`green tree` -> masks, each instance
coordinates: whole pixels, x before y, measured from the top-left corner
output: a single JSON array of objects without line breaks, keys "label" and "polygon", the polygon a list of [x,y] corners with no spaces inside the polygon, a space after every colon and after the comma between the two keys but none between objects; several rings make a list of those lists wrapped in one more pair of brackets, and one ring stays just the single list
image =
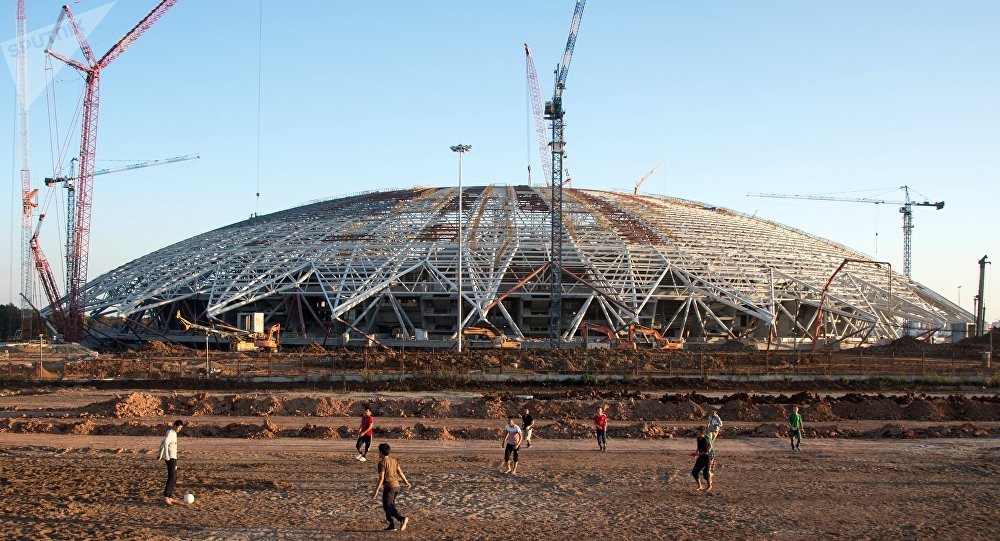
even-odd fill
[{"label": "green tree", "polygon": [[0,305],[0,339],[7,340],[12,340],[16,331],[20,328],[21,323],[20,308],[12,304]]}]

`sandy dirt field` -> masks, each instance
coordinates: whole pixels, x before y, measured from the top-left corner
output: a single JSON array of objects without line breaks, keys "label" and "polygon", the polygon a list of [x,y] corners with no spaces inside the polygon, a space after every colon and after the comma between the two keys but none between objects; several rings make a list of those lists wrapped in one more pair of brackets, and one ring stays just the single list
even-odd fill
[{"label": "sandy dirt field", "polygon": [[902,539],[921,538],[996,539],[1000,532],[1000,441],[993,438],[914,440],[807,440],[798,454],[786,449],[784,440],[759,438],[719,441],[719,468],[713,493],[697,493],[690,477],[692,440],[610,440],[610,453],[597,453],[591,440],[546,441],[523,451],[519,476],[503,475],[495,469],[502,450],[492,442],[393,441],[398,457],[414,487],[399,498],[400,509],[413,518],[409,530],[383,535],[381,505],[367,499],[374,482],[375,462],[355,462],[350,441],[201,439],[181,437],[178,493],[195,493],[196,504],[165,507],[159,500],[164,474],[153,453],[159,438],[126,436],[57,436],[42,434],[2,434],[0,440],[0,536],[6,539],[369,539],[387,536],[409,539],[499,539],[522,535],[529,539],[602,539],[711,538],[805,539],[823,537]]},{"label": "sandy dirt field", "polygon": [[[712,393],[602,392],[595,390],[523,390],[527,394],[450,392],[373,393],[141,391],[45,388],[0,390],[0,539],[375,539],[388,536],[410,539],[810,539],[831,537],[893,539],[1000,539],[1000,398],[995,394]],[[385,535],[381,503],[369,501],[377,462],[356,462],[353,447],[359,413],[368,405],[377,414],[376,442],[389,441],[414,486],[399,498],[400,510],[412,518],[410,530]],[[727,424],[718,445],[716,488],[709,494],[697,492],[690,476],[695,429],[717,408]],[[496,469],[503,452],[497,437],[504,418],[530,406],[538,419],[534,446],[524,450],[518,476],[503,475]],[[178,495],[194,493],[195,504],[166,507],[161,500],[165,469],[154,453],[169,423],[180,416],[191,423],[181,434]],[[783,419],[791,405],[801,405],[806,425],[803,452],[789,451]],[[600,404],[610,406],[610,453],[598,453],[588,418]]]}]

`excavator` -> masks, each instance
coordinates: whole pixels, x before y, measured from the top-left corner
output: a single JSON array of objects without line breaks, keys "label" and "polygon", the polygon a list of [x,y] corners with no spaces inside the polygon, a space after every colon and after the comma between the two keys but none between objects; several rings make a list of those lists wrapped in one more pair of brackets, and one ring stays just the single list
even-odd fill
[{"label": "excavator", "polygon": [[589,332],[593,331],[607,336],[608,342],[613,349],[628,350],[637,350],[641,344],[649,344],[653,349],[668,350],[683,350],[683,342],[676,342],[664,337],[656,330],[636,323],[632,323],[623,329],[625,335],[621,337],[621,331],[616,331],[606,326],[584,322],[580,324],[581,335],[585,344],[587,343]]},{"label": "excavator", "polygon": [[281,324],[275,324],[271,326],[263,333],[248,331],[220,323],[215,327],[210,327],[194,323],[184,318],[178,309],[175,317],[186,330],[198,330],[229,339],[235,350],[240,352],[249,351],[261,351],[276,352],[281,340],[280,336]]},{"label": "excavator", "polygon": [[597,324],[582,322],[579,327],[585,347],[587,347],[589,334],[590,330],[606,336],[611,348],[623,350],[635,350],[636,346],[635,342],[631,340],[622,340],[618,333],[609,327]]},{"label": "excavator", "polygon": [[634,344],[638,344],[636,337],[642,337],[645,343],[650,344],[653,349],[668,350],[683,350],[683,341],[674,341],[662,336],[660,332],[654,329],[635,323],[633,323],[627,326],[627,331],[628,341]]},{"label": "excavator", "polygon": [[[463,337],[475,337],[469,341],[472,347],[478,344],[489,344],[490,347],[497,348],[506,348],[519,349],[522,345],[518,342],[510,339],[504,334],[485,327],[478,327],[474,326],[463,329]],[[481,336],[485,339],[476,339]]]}]

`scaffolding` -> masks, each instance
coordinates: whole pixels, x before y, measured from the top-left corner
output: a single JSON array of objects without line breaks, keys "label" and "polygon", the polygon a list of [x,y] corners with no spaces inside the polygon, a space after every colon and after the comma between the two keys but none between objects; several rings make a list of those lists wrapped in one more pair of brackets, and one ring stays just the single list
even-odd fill
[{"label": "scaffolding", "polygon": [[[546,347],[549,334],[550,197],[544,188],[496,185],[465,188],[463,215],[459,217],[457,188],[415,188],[363,193],[317,202],[250,219],[179,242],[128,263],[87,283],[88,315],[124,315],[127,324],[117,329],[102,329],[101,339],[195,341],[172,318],[179,309],[188,320],[235,325],[241,313],[263,313],[267,324],[282,324],[284,344],[365,345],[371,337],[391,346],[446,347],[456,340],[458,221],[464,230],[463,328],[485,324],[530,346]],[[633,323],[657,330],[664,337],[693,343],[737,340],[767,348],[803,348],[817,344],[857,345],[893,339],[916,328],[930,333],[973,322],[973,315],[908,277],[873,265],[850,265],[830,279],[845,259],[869,260],[864,254],[784,225],[705,204],[670,197],[567,188],[563,202],[562,327],[558,330],[564,341],[573,343],[583,322],[621,329]]]}]

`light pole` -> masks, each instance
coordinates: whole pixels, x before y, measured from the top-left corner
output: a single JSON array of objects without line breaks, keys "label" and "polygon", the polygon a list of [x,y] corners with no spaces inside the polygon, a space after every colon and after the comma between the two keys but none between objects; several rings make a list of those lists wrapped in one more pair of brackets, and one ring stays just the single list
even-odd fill
[{"label": "light pole", "polygon": [[957,303],[960,308],[961,305],[961,290],[962,286],[960,285],[957,286],[958,297],[958,301]]},{"label": "light pole", "polygon": [[463,200],[462,187],[463,165],[463,154],[471,150],[471,145],[458,144],[449,148],[454,152],[458,152],[459,156],[458,203],[458,256],[457,279],[458,298],[457,303],[457,337],[458,353],[462,352],[463,339],[462,332],[462,292],[463,270]]}]

